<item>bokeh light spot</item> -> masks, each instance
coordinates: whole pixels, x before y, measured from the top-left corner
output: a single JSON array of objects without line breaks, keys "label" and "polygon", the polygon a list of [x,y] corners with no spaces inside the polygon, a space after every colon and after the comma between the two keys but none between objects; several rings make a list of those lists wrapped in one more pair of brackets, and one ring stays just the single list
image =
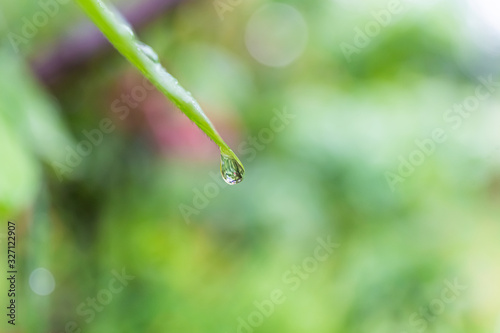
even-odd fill
[{"label": "bokeh light spot", "polygon": [[34,270],[30,273],[29,283],[30,287],[34,293],[38,294],[43,296],[51,294],[55,288],[55,281],[53,276],[51,272],[44,268],[38,268]]},{"label": "bokeh light spot", "polygon": [[273,67],[283,67],[289,65],[299,57],[304,51],[308,39],[307,25],[301,13],[293,7],[283,4],[270,4],[262,7],[254,13],[247,24],[245,40],[247,49],[254,59],[262,64]]}]

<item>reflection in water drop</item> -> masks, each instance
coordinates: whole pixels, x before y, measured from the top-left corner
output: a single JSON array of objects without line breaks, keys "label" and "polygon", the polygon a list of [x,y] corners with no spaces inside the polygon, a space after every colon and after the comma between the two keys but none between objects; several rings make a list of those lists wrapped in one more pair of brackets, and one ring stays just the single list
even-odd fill
[{"label": "reflection in water drop", "polygon": [[137,42],[138,49],[144,54],[152,61],[155,63],[159,63],[159,58],[156,52],[148,45],[141,42]]},{"label": "reflection in water drop", "polygon": [[238,161],[233,158],[221,153],[221,164],[220,168],[222,177],[225,182],[230,185],[234,185],[240,183],[243,179],[244,173],[244,169],[242,165]]}]

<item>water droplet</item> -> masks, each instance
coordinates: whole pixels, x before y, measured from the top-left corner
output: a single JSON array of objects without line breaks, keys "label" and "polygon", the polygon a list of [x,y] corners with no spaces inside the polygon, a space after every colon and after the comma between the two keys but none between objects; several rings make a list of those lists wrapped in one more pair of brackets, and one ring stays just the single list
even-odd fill
[{"label": "water droplet", "polygon": [[221,153],[221,164],[220,168],[222,177],[225,182],[230,185],[234,185],[240,183],[243,179],[244,173],[244,169],[242,165],[238,161],[231,157]]},{"label": "water droplet", "polygon": [[131,26],[126,23],[124,23],[121,27],[125,33],[127,33],[129,36],[134,37],[135,37],[135,35],[134,31]]},{"label": "water droplet", "polygon": [[149,59],[155,63],[159,63],[159,58],[156,52],[148,45],[141,42],[138,42],[137,45],[140,51],[146,55]]}]

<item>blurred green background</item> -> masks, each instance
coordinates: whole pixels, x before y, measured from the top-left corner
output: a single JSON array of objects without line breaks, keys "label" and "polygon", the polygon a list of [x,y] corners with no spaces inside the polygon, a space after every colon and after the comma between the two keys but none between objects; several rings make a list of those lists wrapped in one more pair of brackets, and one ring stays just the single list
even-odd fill
[{"label": "blurred green background", "polygon": [[[163,65],[197,98],[204,110],[246,166],[246,179],[239,186],[227,187],[218,174],[219,155],[216,146],[160,93],[150,90],[139,73],[101,39],[73,1],[25,1],[0,3],[0,199],[2,274],[6,275],[7,220],[16,221],[18,282],[16,326],[6,324],[8,280],[0,279],[2,332],[292,332],[398,332],[500,332],[500,223],[500,180],[499,83],[484,87],[482,81],[500,82],[500,6],[492,1],[297,1],[175,1],[122,1],[115,4],[134,17],[139,38],[156,50]],[[338,246],[323,261],[318,258],[318,246],[329,239]],[[274,118],[285,111],[290,115],[282,125]],[[272,303],[272,294],[281,291],[280,304]],[[101,131],[103,120],[108,122],[108,132]],[[438,130],[441,142],[432,137]]]}]

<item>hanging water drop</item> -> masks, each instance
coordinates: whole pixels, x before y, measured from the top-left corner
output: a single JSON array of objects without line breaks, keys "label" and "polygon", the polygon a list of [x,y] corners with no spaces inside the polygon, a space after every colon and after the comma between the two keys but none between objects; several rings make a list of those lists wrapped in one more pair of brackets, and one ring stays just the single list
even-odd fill
[{"label": "hanging water drop", "polygon": [[155,51],[148,45],[141,42],[137,42],[138,49],[144,54],[152,61],[155,63],[159,63],[159,57]]},{"label": "hanging water drop", "polygon": [[222,177],[225,182],[230,185],[234,185],[240,183],[243,179],[244,173],[244,169],[242,165],[235,159],[221,152],[221,163],[220,168]]}]

